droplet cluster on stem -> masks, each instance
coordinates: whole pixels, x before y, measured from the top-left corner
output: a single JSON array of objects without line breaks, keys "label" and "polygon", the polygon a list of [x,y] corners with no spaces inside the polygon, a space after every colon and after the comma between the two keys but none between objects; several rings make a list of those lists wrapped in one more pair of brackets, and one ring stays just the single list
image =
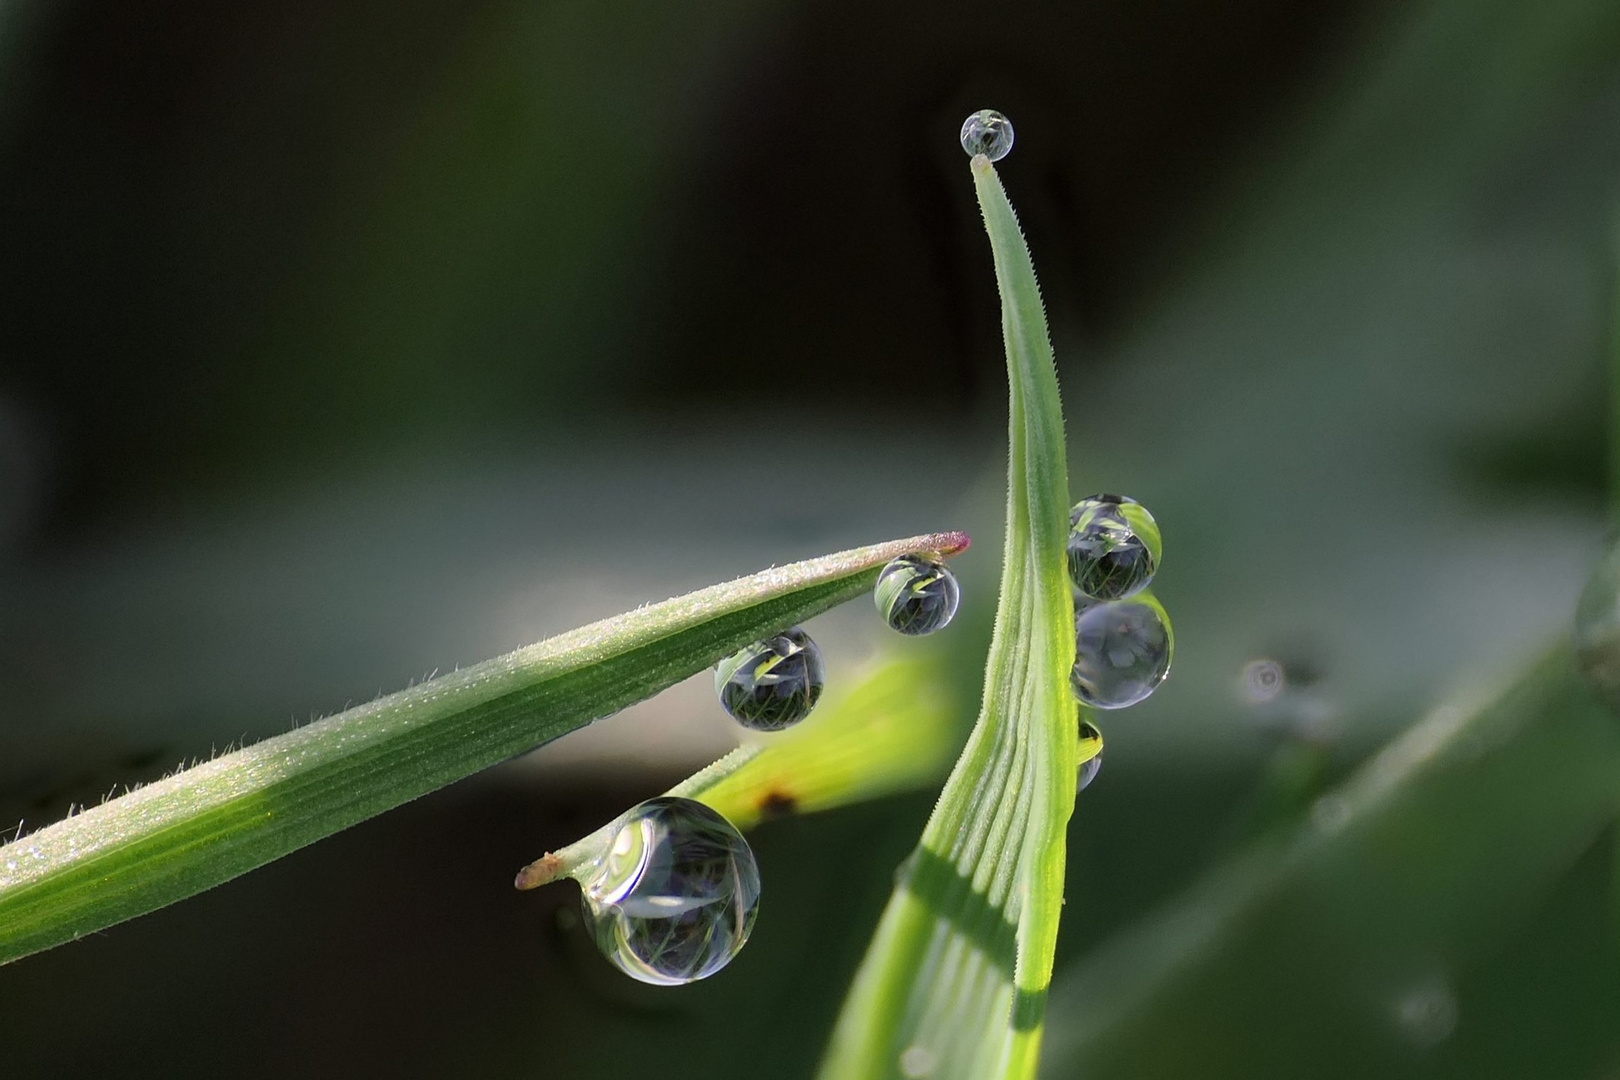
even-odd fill
[{"label": "droplet cluster on stem", "polygon": [[[1162,542],[1159,527],[1147,509],[1134,499],[1112,494],[1096,494],[1080,500],[1072,507],[1066,554],[1075,603],[1076,658],[1071,673],[1071,687],[1084,707],[1103,710],[1122,709],[1143,701],[1167,678],[1174,652],[1173,630],[1167,612],[1148,589],[1162,561]],[[1081,760],[1078,789],[1086,787],[1100,770],[1101,733],[1090,720],[1081,720]],[[1095,735],[1096,751],[1088,755],[1088,738]]]}]

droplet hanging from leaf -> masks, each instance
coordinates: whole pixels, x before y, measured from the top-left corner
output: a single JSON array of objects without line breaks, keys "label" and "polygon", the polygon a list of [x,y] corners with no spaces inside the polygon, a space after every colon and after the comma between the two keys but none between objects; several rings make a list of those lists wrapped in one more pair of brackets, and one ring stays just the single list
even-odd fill
[{"label": "droplet hanging from leaf", "polygon": [[1096,600],[1119,600],[1137,593],[1152,581],[1162,558],[1162,541],[1156,521],[1143,505],[1130,498],[1111,494],[1096,494],[1081,500],[1071,509],[1067,554],[1070,574],[1076,590]]},{"label": "droplet hanging from leaf", "polygon": [[818,645],[800,628],[794,627],[782,633],[747,647],[720,662],[716,669],[716,688],[721,704],[731,716],[744,726],[757,731],[779,731],[800,722],[812,711],[825,685],[825,668]]},{"label": "droplet hanging from leaf", "polygon": [[960,599],[960,587],[954,575],[939,561],[916,555],[906,555],[891,561],[881,572],[874,590],[874,600],[879,612],[891,628],[903,634],[915,636],[930,634],[947,626],[956,613]]}]

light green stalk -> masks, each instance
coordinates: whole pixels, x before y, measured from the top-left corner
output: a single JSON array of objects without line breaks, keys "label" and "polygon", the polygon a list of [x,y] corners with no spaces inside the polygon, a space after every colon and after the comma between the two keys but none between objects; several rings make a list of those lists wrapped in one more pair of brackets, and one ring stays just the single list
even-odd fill
[{"label": "light green stalk", "polygon": [[876,545],[773,569],[618,616],[418,685],[192,768],[0,847],[0,963],[51,947],[188,897],[386,810],[549,741],[654,694],[743,646],[870,590],[881,568],[897,555],[922,552],[955,553],[968,544],[961,533],[945,533]]},{"label": "light green stalk", "polygon": [[834,1032],[820,1075],[829,1080],[925,1075],[935,1080],[993,1080],[1034,1075],[1062,903],[1066,828],[1075,797],[1078,716],[1067,678],[1074,659],[1073,609],[1064,556],[1069,494],[1058,383],[1031,258],[994,167],[983,155],[972,159],[972,174],[991,244],[1001,299],[1010,388],[1008,503],[1003,573],[980,717],[884,913]]}]

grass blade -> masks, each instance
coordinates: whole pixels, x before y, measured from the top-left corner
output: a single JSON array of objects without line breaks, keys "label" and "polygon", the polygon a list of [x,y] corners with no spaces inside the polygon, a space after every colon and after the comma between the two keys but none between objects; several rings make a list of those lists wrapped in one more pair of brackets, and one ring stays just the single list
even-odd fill
[{"label": "grass blade", "polygon": [[1001,299],[1010,388],[1007,530],[1000,594],[979,719],[891,899],[838,1021],[821,1073],[827,1080],[921,1074],[940,1080],[1028,1077],[1034,1072],[1062,902],[1066,825],[1074,805],[1077,756],[1077,709],[1067,681],[1074,654],[1073,611],[1065,560],[1068,488],[1061,407],[1045,319],[1029,254],[995,168],[981,155],[972,161],[974,182],[991,244]]},{"label": "grass blade", "polygon": [[899,554],[932,551],[950,554],[967,547],[966,535],[947,532],[871,546],[765,571],[593,624],[391,695],[194,767],[0,847],[0,962],[5,962],[132,918],[212,887],[353,824],[533,748],[661,691],[742,646],[870,590],[882,566]]}]

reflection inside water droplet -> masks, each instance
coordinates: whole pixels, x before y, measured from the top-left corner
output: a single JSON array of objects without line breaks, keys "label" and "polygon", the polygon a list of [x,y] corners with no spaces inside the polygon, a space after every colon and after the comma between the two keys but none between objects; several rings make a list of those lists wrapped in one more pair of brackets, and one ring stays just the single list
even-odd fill
[{"label": "reflection inside water droplet", "polygon": [[581,880],[584,912],[598,946],[607,959],[633,978],[658,985],[678,985],[702,979],[720,970],[739,952],[750,934],[757,912],[760,884],[754,856],[740,833],[721,814],[694,800],[665,796],[646,801],[626,813],[618,823],[607,851]]},{"label": "reflection inside water droplet", "polygon": [[901,633],[914,636],[930,634],[948,625],[956,613],[960,598],[960,588],[954,576],[940,561],[917,555],[905,555],[892,560],[880,573],[873,594],[877,609],[891,628]]},{"label": "reflection inside water droplet", "polygon": [[777,731],[798,723],[812,711],[824,688],[825,669],[819,648],[802,629],[797,627],[747,647],[720,662],[716,669],[716,689],[722,706],[743,726],[760,731]]},{"label": "reflection inside water droplet", "polygon": [[1079,727],[1078,754],[1080,761],[1077,779],[1077,793],[1086,789],[1096,777],[1102,764],[1103,736],[1099,729],[1089,720],[1082,720]]}]

